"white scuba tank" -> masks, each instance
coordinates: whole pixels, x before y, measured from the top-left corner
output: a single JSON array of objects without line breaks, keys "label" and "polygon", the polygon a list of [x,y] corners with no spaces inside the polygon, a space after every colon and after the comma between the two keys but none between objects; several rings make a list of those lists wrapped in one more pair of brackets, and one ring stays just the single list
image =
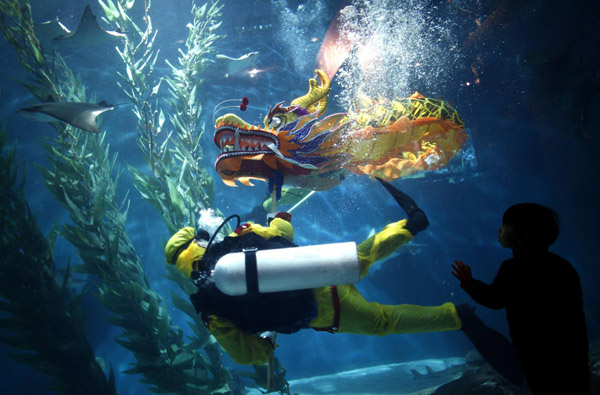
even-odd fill
[{"label": "white scuba tank", "polygon": [[258,292],[264,293],[304,289],[354,283],[360,279],[359,261],[355,242],[340,243],[275,249],[263,250],[247,250],[240,252],[227,254],[218,260],[211,276],[219,290],[228,295],[235,296]]}]

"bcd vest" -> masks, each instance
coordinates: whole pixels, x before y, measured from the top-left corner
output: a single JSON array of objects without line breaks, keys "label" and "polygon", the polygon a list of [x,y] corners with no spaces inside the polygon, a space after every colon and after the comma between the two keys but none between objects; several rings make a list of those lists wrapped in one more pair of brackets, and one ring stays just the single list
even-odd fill
[{"label": "bcd vest", "polygon": [[[215,315],[229,320],[242,330],[249,333],[260,333],[266,331],[274,331],[282,333],[292,333],[304,328],[308,328],[308,323],[317,316],[316,303],[311,289],[266,293],[257,293],[238,296],[227,295],[220,291],[210,279],[201,284],[197,293],[189,297],[197,311],[207,315]],[[243,236],[233,237],[227,237],[219,243],[212,245],[203,257],[202,261],[208,263],[212,270],[220,258],[229,253],[240,252],[245,249],[254,248],[259,250],[295,247],[296,245],[282,237],[274,237],[267,240],[254,233],[249,233]],[[285,255],[280,258],[285,261]]]}]

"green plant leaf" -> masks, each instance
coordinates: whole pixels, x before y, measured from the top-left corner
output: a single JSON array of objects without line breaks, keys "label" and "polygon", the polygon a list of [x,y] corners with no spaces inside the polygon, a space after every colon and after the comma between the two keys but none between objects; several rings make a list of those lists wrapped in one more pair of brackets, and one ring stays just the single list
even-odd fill
[{"label": "green plant leaf", "polygon": [[102,7],[104,12],[106,16],[110,21],[114,21],[118,19],[120,15],[119,11],[117,9],[112,0],[106,0],[106,3],[102,0],[98,0],[99,5]]},{"label": "green plant leaf", "polygon": [[174,205],[179,211],[179,216],[183,216],[186,211],[185,203],[182,196],[177,187],[171,178],[166,179],[169,192],[169,196],[171,201]]}]

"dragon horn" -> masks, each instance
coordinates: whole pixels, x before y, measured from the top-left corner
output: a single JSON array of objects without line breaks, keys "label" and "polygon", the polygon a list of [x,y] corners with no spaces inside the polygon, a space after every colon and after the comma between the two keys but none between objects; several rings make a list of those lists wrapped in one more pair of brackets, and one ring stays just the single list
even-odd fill
[{"label": "dragon horn", "polygon": [[324,113],[328,105],[328,96],[330,92],[330,81],[326,73],[322,70],[315,70],[320,83],[320,86],[315,78],[309,79],[309,90],[307,94],[301,97],[294,99],[291,103],[291,105],[295,105],[307,109],[311,113],[317,111],[321,114]]}]

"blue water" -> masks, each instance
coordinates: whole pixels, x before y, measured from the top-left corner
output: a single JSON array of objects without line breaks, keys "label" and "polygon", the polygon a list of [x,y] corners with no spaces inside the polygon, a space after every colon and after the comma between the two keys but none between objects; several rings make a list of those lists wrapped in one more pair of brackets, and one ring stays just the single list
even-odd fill
[{"label": "blue water", "polygon": [[[495,241],[502,214],[510,204],[533,200],[558,210],[563,231],[551,250],[569,260],[580,274],[590,341],[600,335],[600,270],[597,254],[600,190],[597,184],[600,167],[597,157],[600,123],[593,115],[600,104],[599,74],[598,33],[588,2],[496,1],[421,1],[419,7],[400,1],[375,1],[361,9],[390,28],[380,34],[396,34],[377,55],[383,71],[378,80],[386,86],[376,87],[404,97],[417,90],[429,97],[442,98],[455,105],[466,125],[473,157],[465,157],[467,165],[453,170],[395,182],[421,205],[430,218],[431,226],[413,241],[420,245],[418,254],[404,253],[388,259],[358,285],[365,298],[382,303],[436,305],[447,301],[462,303],[470,301],[450,273],[450,264],[457,258],[472,266],[475,277],[491,282],[501,262],[511,255]],[[247,212],[262,201],[267,186],[229,188],[222,183],[212,166],[218,151],[212,140],[212,109],[219,101],[249,96],[251,108],[242,118],[256,125],[271,105],[305,94],[308,78],[313,77],[314,61],[330,21],[342,4],[338,1],[256,1],[224,1],[222,33],[228,36],[217,42],[218,52],[235,57],[254,51],[261,52],[255,68],[265,71],[253,77],[243,73],[225,78],[217,67],[208,68],[202,92],[206,130],[204,138],[205,165],[215,179],[216,196],[213,205],[227,215]],[[279,335],[277,355],[287,370],[287,379],[303,378],[363,367],[423,359],[463,356],[472,348],[461,332],[398,335],[383,338],[321,333],[305,330],[292,335]],[[364,176],[352,175],[339,186],[315,195],[294,211],[295,242],[303,244],[364,240],[370,232],[404,216],[380,186]],[[0,79],[2,123],[6,125],[9,145],[16,145],[19,168],[27,169],[26,196],[45,233],[56,223],[69,223],[68,215],[47,190],[33,164],[47,164],[39,140],[53,135],[54,128],[18,117],[15,110],[36,102],[17,81],[28,78],[10,46],[1,39]],[[175,286],[165,279],[163,247],[169,235],[157,211],[141,199],[126,170],[119,185],[121,198],[128,190],[131,201],[127,229],[152,287],[170,303],[169,291]],[[111,44],[90,48],[74,48],[60,51],[72,69],[80,73],[88,91],[109,102],[121,103],[127,100],[116,83],[123,64]],[[137,376],[122,375],[134,358],[112,339],[121,332],[104,321],[109,314],[91,294],[84,301],[87,314],[87,334],[96,354],[114,366],[119,394],[150,394]],[[155,77],[168,72],[165,59],[175,63],[187,33],[185,25],[191,21],[191,1],[154,1],[150,12],[160,50]],[[113,153],[119,153],[119,163],[146,168],[135,141],[135,118],[125,105],[103,117],[102,126]],[[0,360],[2,383],[9,393],[43,393],[46,377],[11,360],[3,346]],[[86,2],[65,0],[36,17],[38,22],[57,16],[73,30]],[[344,110],[355,76],[349,71],[333,82],[329,114]],[[504,313],[479,307],[477,311],[486,323],[507,335]],[[76,251],[64,239],[57,240],[56,264],[78,263]],[[188,329],[180,314],[170,308],[175,324]],[[97,3],[90,4],[97,15],[103,14]],[[225,365],[240,370],[226,355]],[[394,25],[388,22],[407,14]]]}]

